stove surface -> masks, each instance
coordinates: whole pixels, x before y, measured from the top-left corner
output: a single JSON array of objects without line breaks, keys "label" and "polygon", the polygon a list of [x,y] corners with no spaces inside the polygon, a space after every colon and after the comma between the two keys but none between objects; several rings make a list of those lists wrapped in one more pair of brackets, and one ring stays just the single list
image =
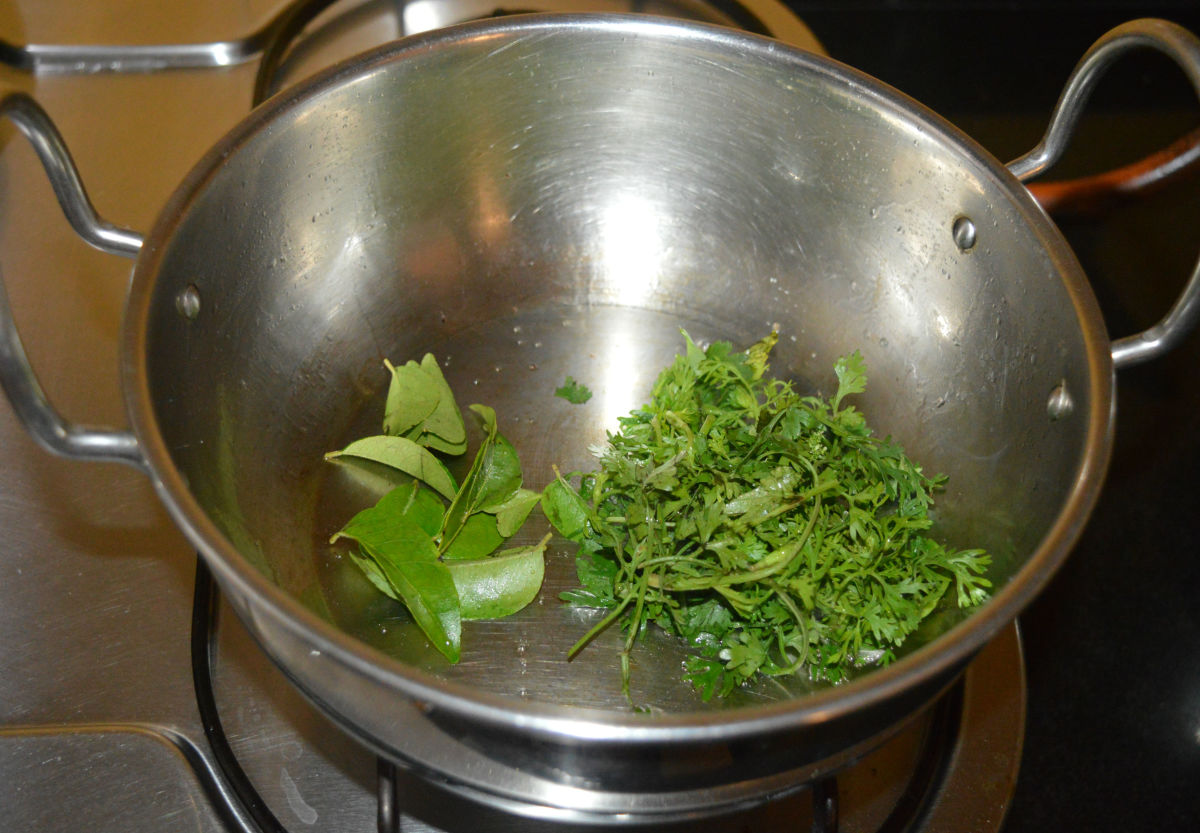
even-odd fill
[{"label": "stove surface", "polygon": [[[64,461],[37,449],[8,407],[0,406],[0,743],[0,802],[8,829],[120,831],[229,831],[248,821],[219,809],[226,784],[214,770],[196,707],[189,649],[195,557],[140,473],[125,467]],[[1193,658],[1200,646],[1197,474],[1200,464],[1200,338],[1194,336],[1166,359],[1120,373],[1116,449],[1105,492],[1085,536],[1059,576],[1023,617],[1029,699],[1024,756],[1005,830],[1192,828],[1200,821],[1200,668]],[[1020,5],[908,3],[805,4],[792,3],[830,54],[888,81],[952,119],[1002,159],[1014,158],[1036,141],[1066,72],[1091,41],[1113,23],[1149,11],[1200,28],[1194,7],[1051,3],[1034,14]],[[89,249],[65,224],[29,145],[6,126],[0,146],[0,265],[25,345],[51,400],[72,420],[121,426],[125,420],[118,390],[117,339],[130,263]],[[250,64],[136,75],[24,73],[0,64],[0,84],[32,93],[57,122],[102,217],[143,232],[189,168],[249,107],[255,68]],[[227,609],[221,611],[215,690],[232,743],[254,766],[264,798],[291,830],[373,830],[375,814],[375,759],[311,708],[255,648]],[[1193,176],[1140,203],[1097,217],[1060,219],[1096,289],[1114,336],[1144,328],[1166,309],[1196,255],[1200,177]],[[257,30],[280,6],[275,0],[219,0],[163,5],[146,0],[75,4],[54,0],[0,1],[0,38],[13,43],[170,43],[218,41]],[[1164,144],[1197,122],[1194,99],[1171,68],[1149,59],[1115,70],[1062,170],[1079,172],[1128,160]],[[346,47],[317,44],[284,67],[296,78]],[[362,16],[355,37],[375,38],[390,18]],[[402,799],[418,801],[420,790],[402,781]],[[406,818],[401,830],[431,830],[424,821]]]}]

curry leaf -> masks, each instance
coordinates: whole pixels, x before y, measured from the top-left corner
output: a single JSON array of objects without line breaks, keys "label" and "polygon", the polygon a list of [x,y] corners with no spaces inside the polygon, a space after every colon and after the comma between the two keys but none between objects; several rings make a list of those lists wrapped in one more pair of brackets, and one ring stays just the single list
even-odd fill
[{"label": "curry leaf", "polygon": [[546,517],[558,532],[569,540],[581,542],[588,530],[588,508],[584,499],[559,475],[543,490],[541,498],[541,507]]},{"label": "curry leaf", "polygon": [[385,365],[392,375],[386,398],[383,431],[390,436],[399,436],[422,424],[438,405],[443,392],[433,379],[415,362],[411,361],[403,365],[395,366],[385,360]]},{"label": "curry leaf", "polygon": [[453,663],[460,659],[462,619],[499,617],[522,608],[536,595],[543,579],[545,543],[493,553],[521,527],[541,494],[523,488],[518,453],[498,431],[493,409],[473,404],[485,434],[467,477],[460,487],[432,451],[460,455],[467,450],[465,427],[452,393],[431,353],[419,363],[410,361],[398,367],[384,361],[392,376],[386,396],[382,435],[363,438],[325,457],[401,484],[384,494],[375,505],[359,512],[330,540],[353,539],[359,547],[348,555],[377,590],[404,604],[431,642]]},{"label": "curry leaf", "polygon": [[401,535],[409,534],[408,525],[414,526],[432,540],[440,526],[443,509],[441,501],[428,491],[421,489],[419,483],[413,482],[407,485],[394,488],[379,499],[375,505],[356,514],[330,541],[335,541],[340,537],[374,541],[385,540]]},{"label": "curry leaf", "polygon": [[475,481],[469,483],[464,481],[463,488],[470,496],[471,511],[494,511],[512,497],[521,486],[522,479],[519,458],[514,448],[498,431],[494,410],[486,406],[476,404],[469,407],[478,415],[488,437],[476,458],[477,466],[471,471]]},{"label": "curry leaf", "polygon": [[434,388],[440,392],[437,404],[433,411],[422,424],[422,431],[443,441],[441,450],[447,453],[460,454],[466,451],[466,435],[464,421],[450,389],[435,358],[430,354],[425,354],[420,364],[420,368],[431,382]]},{"label": "curry leaf", "polygon": [[495,414],[491,408],[477,404],[470,407],[478,415],[485,433],[471,468],[446,513],[441,538],[451,542],[471,514],[500,507],[521,487],[522,480],[519,459],[511,444],[498,433]]},{"label": "curry leaf", "polygon": [[500,504],[484,509],[495,516],[499,534],[506,538],[516,533],[524,523],[534,506],[538,504],[543,494],[539,492],[519,487],[507,500]]},{"label": "curry leaf", "polygon": [[461,657],[461,618],[460,605],[454,581],[446,565],[436,560],[428,561],[415,557],[410,551],[399,549],[379,551],[364,545],[363,550],[371,556],[386,578],[396,597],[403,602],[435,648],[454,664]]},{"label": "curry leaf", "polygon": [[[394,510],[405,498],[403,486],[385,496],[379,503],[356,514],[331,540],[348,537],[360,545],[362,555],[355,561],[369,559],[375,568],[366,571],[368,579],[386,593],[404,604],[435,647],[454,663],[460,657],[461,619],[457,594],[447,567],[439,561],[433,538],[412,518]],[[380,586],[379,577],[384,579],[387,589]]]},{"label": "curry leaf", "polygon": [[326,454],[326,459],[353,464],[357,458],[379,463],[419,479],[444,496],[451,499],[458,490],[453,477],[443,464],[425,448],[407,438],[377,435],[352,442],[342,450]]},{"label": "curry leaf", "polygon": [[525,607],[535,598],[544,578],[544,552],[550,536],[546,535],[539,543],[531,546],[506,549],[486,558],[449,562],[447,566],[455,585],[461,605],[461,615],[464,620],[497,618],[510,615]]},{"label": "curry leaf", "polygon": [[363,552],[349,551],[349,555],[351,559],[375,588],[385,595],[399,601],[398,594],[391,586],[382,570],[371,556]]},{"label": "curry leaf", "polygon": [[465,428],[460,410],[435,358],[427,353],[419,363],[411,361],[397,367],[385,360],[385,365],[391,374],[385,405],[383,429],[385,435],[403,437],[417,444],[448,454],[456,455],[464,453],[467,447]]},{"label": "curry leaf", "polygon": [[452,539],[447,540],[441,551],[441,557],[448,562],[452,560],[467,560],[481,558],[491,553],[503,543],[506,537],[499,532],[496,516],[485,513],[475,513],[468,516]]}]

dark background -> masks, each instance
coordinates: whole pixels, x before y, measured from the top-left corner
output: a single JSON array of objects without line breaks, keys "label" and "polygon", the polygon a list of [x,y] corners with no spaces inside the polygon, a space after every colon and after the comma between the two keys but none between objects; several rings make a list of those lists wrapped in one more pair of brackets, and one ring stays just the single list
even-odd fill
[{"label": "dark background", "polygon": [[[1020,619],[1028,676],[1028,719],[1020,777],[1005,829],[1009,833],[1064,830],[1127,831],[1155,829],[1200,830],[1200,462],[1200,334],[1194,334],[1168,356],[1118,373],[1116,445],[1104,492],[1080,543],[1050,586]],[[1200,3],[1068,2],[791,2],[832,56],[887,82],[948,118],[1002,160],[1009,161],[1035,145],[1069,71],[1093,40],[1115,24],[1140,16],[1164,17],[1200,33]],[[1180,291],[1200,250],[1200,176],[1193,172],[1155,194],[1092,216],[1055,217],[1089,275],[1114,338],[1144,329],[1160,317]],[[1181,71],[1156,53],[1137,53],[1116,64],[1099,86],[1067,156],[1046,178],[1076,176],[1135,161],[1200,125],[1200,104]]]}]

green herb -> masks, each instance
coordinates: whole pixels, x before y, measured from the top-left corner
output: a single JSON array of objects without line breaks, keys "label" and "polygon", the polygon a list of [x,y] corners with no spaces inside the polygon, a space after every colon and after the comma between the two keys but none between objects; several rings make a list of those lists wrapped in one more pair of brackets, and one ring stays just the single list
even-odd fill
[{"label": "green herb", "polygon": [[565,380],[563,385],[559,387],[555,390],[555,396],[561,397],[574,404],[582,404],[588,401],[593,396],[592,391],[582,384],[576,381],[572,376],[568,375]]},{"label": "green herb", "polygon": [[327,453],[326,459],[352,464],[362,460],[381,464],[398,472],[423,481],[447,498],[453,498],[458,489],[453,477],[442,462],[424,447],[407,438],[382,435],[375,435],[351,442],[344,450]]},{"label": "green herb", "polygon": [[657,378],[650,403],[625,417],[598,456],[599,470],[557,478],[543,493],[542,509],[558,531],[581,546],[576,560],[580,587],[562,595],[568,603],[610,611],[570,650],[571,657],[601,631],[620,621],[626,631],[620,661],[625,692],[629,696],[629,654],[650,622],[686,639],[697,649],[684,674],[705,698],[726,694],[758,673],[776,677],[805,671],[813,679],[840,682],[854,666],[892,661],[894,651],[954,585],[959,606],[976,605],[986,598],[988,556],[979,550],[951,551],[930,537],[929,507],[944,477],[926,477],[895,442],[874,436],[860,412],[843,400],[866,389],[866,370],[859,353],[837,360],[838,389],[831,401],[797,394],[789,383],[765,376],[775,333],[741,353],[722,341],[701,350],[684,332],[686,350]]},{"label": "green herb", "polygon": [[419,364],[411,361],[397,368],[385,359],[385,365],[392,375],[385,406],[384,433],[393,436],[403,436],[435,450],[454,455],[460,455],[466,451],[466,433],[461,413],[434,357],[427,353]]},{"label": "green herb", "polygon": [[463,454],[467,447],[465,426],[459,409],[435,359],[427,354],[419,364],[411,361],[399,367],[384,362],[391,375],[381,435],[363,438],[325,456],[328,460],[352,466],[383,466],[400,485],[383,495],[376,504],[357,513],[331,540],[350,539],[359,547],[349,555],[376,589],[405,605],[433,645],[453,663],[461,656],[461,621],[506,616],[522,609],[535,597],[543,581],[546,537],[536,545],[495,551],[521,527],[541,494],[523,488],[519,457],[509,442],[498,432],[495,411],[483,405],[471,405],[484,436],[466,478],[460,486],[434,453]]}]

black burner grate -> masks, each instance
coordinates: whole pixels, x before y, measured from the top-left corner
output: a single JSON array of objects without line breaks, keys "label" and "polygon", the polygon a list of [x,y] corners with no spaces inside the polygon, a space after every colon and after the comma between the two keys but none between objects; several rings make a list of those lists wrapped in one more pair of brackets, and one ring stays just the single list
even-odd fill
[{"label": "black burner grate", "polygon": [[[196,699],[203,730],[228,791],[210,796],[224,823],[247,833],[289,833],[267,805],[242,766],[223,729],[213,683],[220,591],[202,559],[197,557],[191,636],[191,656]],[[945,782],[962,718],[963,686],[960,681],[933,707],[918,762],[905,789],[880,827],[878,833],[905,833],[922,829],[925,820],[938,800],[939,792]],[[397,765],[381,758],[377,764],[377,826],[379,833],[400,833],[402,813]],[[813,811],[808,829],[815,833],[838,833],[840,804],[838,780],[836,774],[808,785]],[[798,818],[795,829],[800,833],[808,821]]]}]

